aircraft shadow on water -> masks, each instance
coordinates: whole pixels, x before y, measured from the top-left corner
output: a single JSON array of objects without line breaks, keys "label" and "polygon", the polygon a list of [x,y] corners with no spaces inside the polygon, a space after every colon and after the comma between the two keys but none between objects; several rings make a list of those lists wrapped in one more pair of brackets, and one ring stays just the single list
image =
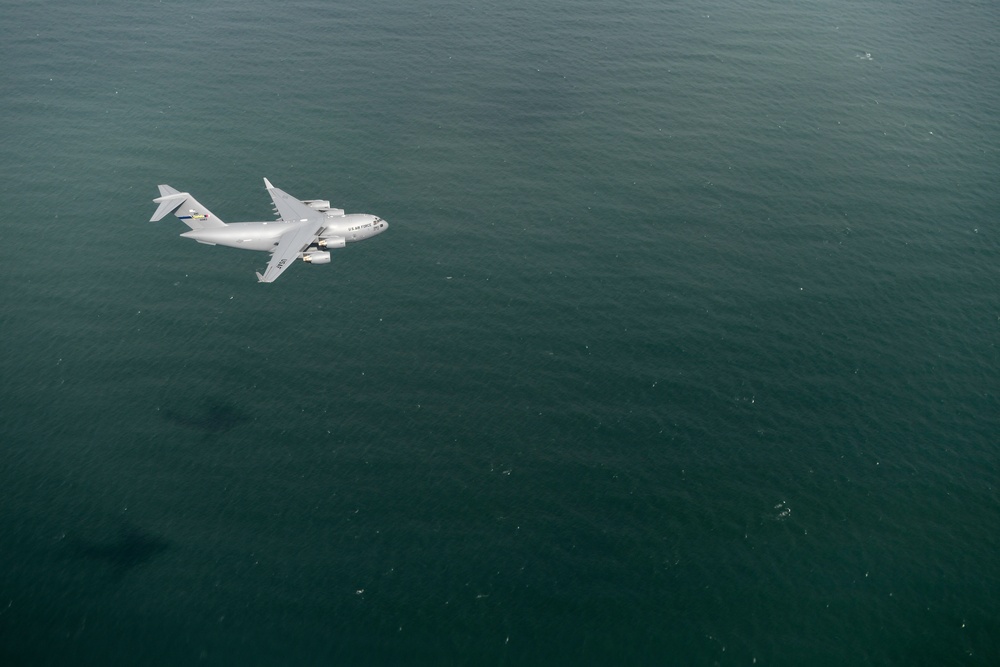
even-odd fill
[{"label": "aircraft shadow on water", "polygon": [[170,543],[163,539],[131,524],[124,524],[112,539],[94,539],[72,536],[66,537],[66,544],[69,555],[78,559],[100,563],[111,569],[115,574],[122,575],[144,564],[170,548]]},{"label": "aircraft shadow on water", "polygon": [[246,417],[232,404],[220,399],[208,399],[194,409],[179,409],[167,408],[161,411],[163,418],[172,423],[182,426],[202,431],[207,434],[221,434],[246,421]]}]

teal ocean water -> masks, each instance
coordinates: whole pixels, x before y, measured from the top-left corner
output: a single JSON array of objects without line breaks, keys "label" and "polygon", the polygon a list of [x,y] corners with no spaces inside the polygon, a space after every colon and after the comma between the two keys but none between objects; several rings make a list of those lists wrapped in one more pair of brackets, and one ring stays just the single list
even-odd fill
[{"label": "teal ocean water", "polygon": [[[1000,664],[1000,298],[1000,159],[1000,12],[995,2],[541,0],[537,2],[124,2],[51,3],[11,0],[0,8],[2,271],[0,423],[0,664],[423,664],[768,665]],[[149,224],[159,182],[190,192],[227,222],[271,217],[263,176],[292,194],[388,219],[388,233],[336,252],[330,266],[294,266],[274,285],[255,282],[267,255],[195,244],[173,218]]]}]

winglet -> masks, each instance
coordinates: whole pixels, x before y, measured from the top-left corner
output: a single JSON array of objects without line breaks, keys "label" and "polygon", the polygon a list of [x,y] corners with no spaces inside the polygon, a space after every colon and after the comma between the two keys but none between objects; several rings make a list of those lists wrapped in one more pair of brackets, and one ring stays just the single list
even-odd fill
[{"label": "winglet", "polygon": [[255,272],[258,279],[258,282],[262,283],[265,282],[264,278],[261,273],[257,272]]},{"label": "winglet", "polygon": [[274,187],[266,177],[263,179],[265,184],[266,189],[270,190]]}]

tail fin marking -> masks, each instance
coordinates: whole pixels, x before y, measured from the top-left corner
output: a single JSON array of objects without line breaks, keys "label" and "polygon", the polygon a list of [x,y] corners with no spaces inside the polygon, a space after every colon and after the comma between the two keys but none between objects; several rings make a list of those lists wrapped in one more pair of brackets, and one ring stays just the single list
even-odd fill
[{"label": "tail fin marking", "polygon": [[224,222],[209,211],[187,192],[180,192],[168,185],[158,185],[161,196],[152,201],[159,205],[150,221],[158,221],[170,213],[174,213],[174,215],[192,229],[199,229],[209,227],[218,227],[225,226]]}]

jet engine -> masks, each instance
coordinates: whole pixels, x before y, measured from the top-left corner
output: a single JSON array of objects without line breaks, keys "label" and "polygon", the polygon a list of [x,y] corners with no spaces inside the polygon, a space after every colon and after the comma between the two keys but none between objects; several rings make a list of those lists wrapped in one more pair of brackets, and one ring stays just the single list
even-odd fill
[{"label": "jet engine", "polygon": [[321,248],[344,248],[346,245],[346,238],[338,236],[334,236],[332,237],[322,238],[317,245]]},{"label": "jet engine", "polygon": [[314,264],[326,264],[331,262],[331,256],[329,252],[314,252],[306,252],[302,258],[304,262]]}]

